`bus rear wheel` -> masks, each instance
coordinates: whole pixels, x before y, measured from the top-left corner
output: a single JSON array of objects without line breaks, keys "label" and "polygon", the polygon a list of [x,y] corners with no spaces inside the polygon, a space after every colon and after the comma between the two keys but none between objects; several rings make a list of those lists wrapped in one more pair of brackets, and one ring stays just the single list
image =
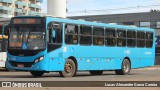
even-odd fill
[{"label": "bus rear wheel", "polygon": [[122,67],[121,68],[123,69],[119,70],[115,70],[115,73],[118,75],[128,75],[130,73],[131,67],[130,61],[128,59],[124,59],[122,63]]},{"label": "bus rear wheel", "polygon": [[35,76],[36,77],[40,77],[45,73],[42,71],[30,71],[31,75]]},{"label": "bus rear wheel", "polygon": [[75,76],[77,72],[75,63],[74,62],[72,59],[68,59],[65,64],[64,71],[60,71],[59,74],[60,72],[60,76],[65,77],[71,77]]},{"label": "bus rear wheel", "polygon": [[103,73],[103,71],[101,70],[97,70],[95,71],[89,71],[91,75],[102,75]]}]

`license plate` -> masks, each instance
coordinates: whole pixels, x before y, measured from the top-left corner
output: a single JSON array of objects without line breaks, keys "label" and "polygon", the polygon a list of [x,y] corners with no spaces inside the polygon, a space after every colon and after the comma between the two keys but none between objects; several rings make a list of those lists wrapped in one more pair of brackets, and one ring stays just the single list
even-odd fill
[{"label": "license plate", "polygon": [[17,64],[17,67],[21,68],[24,67],[24,64]]}]

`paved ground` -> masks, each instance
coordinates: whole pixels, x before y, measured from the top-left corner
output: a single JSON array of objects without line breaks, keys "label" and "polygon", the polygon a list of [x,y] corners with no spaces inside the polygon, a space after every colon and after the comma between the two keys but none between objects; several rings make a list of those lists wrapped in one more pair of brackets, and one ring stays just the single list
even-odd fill
[{"label": "paved ground", "polygon": [[135,70],[160,70],[160,65],[155,65],[155,66],[143,68],[137,69]]},{"label": "paved ground", "polygon": [[[88,73],[90,72],[78,72],[77,76],[76,77],[68,78],[64,78],[60,77],[58,73],[54,72],[50,73],[46,73],[43,77],[37,78],[31,76],[29,72],[14,72],[0,71],[0,81],[160,81],[160,66],[155,66],[153,67],[146,68],[140,69],[135,69],[131,71],[130,75],[124,75],[126,76],[120,75],[115,75],[115,72],[113,71],[105,71],[103,75],[97,76],[93,76]],[[47,88],[29,88],[31,90],[50,90],[56,89],[61,90],[65,89],[66,90],[79,90],[83,89],[92,90],[108,90],[106,89],[113,90],[117,89],[122,90],[128,90],[128,89],[124,87],[120,88],[114,87],[115,88],[107,87],[82,87],[84,88],[76,87],[54,87],[50,88],[46,87]],[[160,88],[156,87],[153,88],[149,87],[131,87],[129,89],[133,90],[144,90],[142,89],[149,90],[160,90]],[[0,88],[0,90],[6,90],[10,89],[17,90],[22,90],[22,88]],[[23,90],[27,90],[28,88],[23,88]]]},{"label": "paved ground", "polygon": [[59,73],[53,72],[44,74],[43,77],[38,78],[34,77],[31,76],[29,72],[0,72],[0,81],[118,81],[116,80],[121,81],[160,81],[160,70],[132,70],[130,74],[131,75],[115,75],[115,72],[113,71],[106,71],[102,74],[104,75],[94,76],[90,75],[89,72],[85,71],[87,72],[78,72],[76,77],[66,78],[61,77],[60,78]]}]

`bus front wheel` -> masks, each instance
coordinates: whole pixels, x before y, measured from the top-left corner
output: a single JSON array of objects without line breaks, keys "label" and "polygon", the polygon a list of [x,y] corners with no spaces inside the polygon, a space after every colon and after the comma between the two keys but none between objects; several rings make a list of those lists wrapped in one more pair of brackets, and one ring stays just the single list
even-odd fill
[{"label": "bus front wheel", "polygon": [[42,71],[30,71],[31,75],[35,76],[36,77],[40,77],[45,73]]},{"label": "bus front wheel", "polygon": [[124,59],[122,63],[122,67],[120,68],[123,68],[119,70],[115,70],[115,73],[118,75],[126,75],[130,73],[131,65],[129,60],[128,59]]},{"label": "bus front wheel", "polygon": [[75,76],[77,71],[76,70],[76,66],[73,60],[72,59],[68,59],[65,64],[64,71],[60,71],[59,74],[60,72],[60,76],[65,77],[71,77]]},{"label": "bus front wheel", "polygon": [[95,70],[97,71],[89,71],[91,75],[102,75],[103,71],[99,70]]}]

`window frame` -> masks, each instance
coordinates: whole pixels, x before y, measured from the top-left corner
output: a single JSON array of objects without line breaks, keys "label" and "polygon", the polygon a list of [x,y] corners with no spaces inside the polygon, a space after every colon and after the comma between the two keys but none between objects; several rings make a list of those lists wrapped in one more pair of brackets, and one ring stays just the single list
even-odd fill
[{"label": "window frame", "polygon": [[[89,25],[79,25],[79,40],[78,40],[80,45],[84,46],[88,46],[93,44],[93,38],[92,34],[93,30],[93,27]],[[90,28],[90,31],[89,33],[91,34],[88,34],[88,31],[87,34],[82,33],[82,31],[83,29],[85,33],[85,30],[88,30],[89,31],[89,29],[84,28],[86,29],[83,28],[85,27]],[[83,41],[81,41],[82,37],[85,38],[88,38],[88,41],[90,38],[90,42],[88,43],[85,42],[86,43],[81,43],[84,42],[84,40],[86,39],[83,39]]]},{"label": "window frame", "polygon": [[[117,47],[126,47],[127,46],[127,37],[126,37],[127,35],[126,34],[127,34],[127,30],[126,29],[119,29],[118,27],[116,33],[117,35],[116,36],[117,37]],[[120,31],[123,31],[125,36],[120,36]],[[122,41],[122,42],[119,43],[119,40]],[[125,45],[123,45],[124,43]],[[124,41],[123,41],[124,40]],[[120,44],[121,44],[121,45]]]},{"label": "window frame", "polygon": [[[127,30],[127,38],[126,42],[127,41],[126,45],[127,43],[127,47],[136,47],[137,46],[136,43],[137,43],[136,40],[137,42],[136,38],[137,34],[136,36],[136,31],[134,30]],[[134,45],[129,45],[128,42],[129,40],[133,40],[134,41]],[[134,35],[130,37],[128,37],[131,33],[129,34],[128,32],[132,32],[133,33],[134,31]]]},{"label": "window frame", "polygon": [[[48,33],[47,38],[48,38],[47,41],[49,44],[61,44],[62,46],[63,40],[63,24],[64,23],[60,22],[51,21],[50,23],[49,21],[47,28],[48,28],[47,31],[47,35]],[[61,42],[59,43],[54,43],[51,39],[51,35],[50,37],[51,30],[48,29],[50,28],[54,29],[54,26],[52,24],[54,23],[59,23],[61,26]]]},{"label": "window frame", "polygon": [[[93,36],[92,34],[93,41],[93,45],[98,46],[104,46],[105,42],[104,38],[105,32],[104,34],[105,28],[104,27],[100,27],[94,26],[93,29]],[[98,35],[97,33],[94,32],[98,32],[96,31],[101,31],[102,35]],[[97,42],[98,41],[96,45],[95,40],[95,38],[97,38]],[[95,29],[96,28],[98,29]],[[102,30],[100,30],[100,29],[101,29]],[[97,35],[96,36],[96,34],[97,34]],[[100,41],[101,41],[101,42],[100,43]],[[101,43],[103,44],[100,44]]]},{"label": "window frame", "polygon": [[141,21],[143,22],[139,22],[139,27],[146,27],[150,28],[151,26],[151,22],[147,21]]},{"label": "window frame", "polygon": [[[68,45],[76,45],[80,42],[78,42],[79,38],[78,40],[79,36],[78,37],[79,33],[79,25],[70,23],[65,23],[64,28],[64,43]],[[75,34],[70,33],[72,34],[68,33],[66,33],[66,29],[67,29],[66,25],[71,25],[75,26],[76,30],[75,28],[75,32],[77,29],[77,33],[76,31]],[[72,42],[72,43],[67,43],[66,40],[66,35],[71,36],[73,37],[71,37],[73,41]],[[74,41],[74,40],[77,40],[75,44]],[[71,40],[69,41],[71,42]],[[77,39],[74,39],[75,38]]]},{"label": "window frame", "polygon": [[156,29],[160,29],[160,21],[156,21]]},{"label": "window frame", "polygon": [[[137,31],[136,36],[137,34],[136,44],[137,48],[145,48],[146,47],[145,40],[145,33],[147,32],[143,31]],[[141,46],[137,43],[141,42],[142,40],[144,42],[144,46]],[[141,37],[138,37],[138,33],[141,33],[140,36]],[[144,36],[143,39],[141,34],[144,33]]]},{"label": "window frame", "polygon": [[[105,34],[104,39],[105,37],[105,46],[116,46],[117,45],[116,34],[116,28],[107,28],[109,27],[105,28]],[[108,42],[113,44],[112,45],[110,44],[106,44],[108,43],[107,40],[108,39],[109,39],[113,41],[114,42]],[[109,34],[110,33],[112,33],[113,30],[113,33],[111,36],[109,36],[106,34],[108,30]],[[113,36],[112,37],[112,35],[113,35]],[[109,32],[109,31],[110,31],[110,32]]]},{"label": "window frame", "polygon": [[[153,38],[154,40],[153,36],[153,32],[147,32],[146,31],[145,39],[146,37],[145,42],[146,48],[152,48],[153,46]],[[151,34],[151,39],[149,38],[148,40],[147,35],[149,33]],[[149,41],[151,42],[151,46],[146,46],[148,45],[147,42],[148,41]]]}]

